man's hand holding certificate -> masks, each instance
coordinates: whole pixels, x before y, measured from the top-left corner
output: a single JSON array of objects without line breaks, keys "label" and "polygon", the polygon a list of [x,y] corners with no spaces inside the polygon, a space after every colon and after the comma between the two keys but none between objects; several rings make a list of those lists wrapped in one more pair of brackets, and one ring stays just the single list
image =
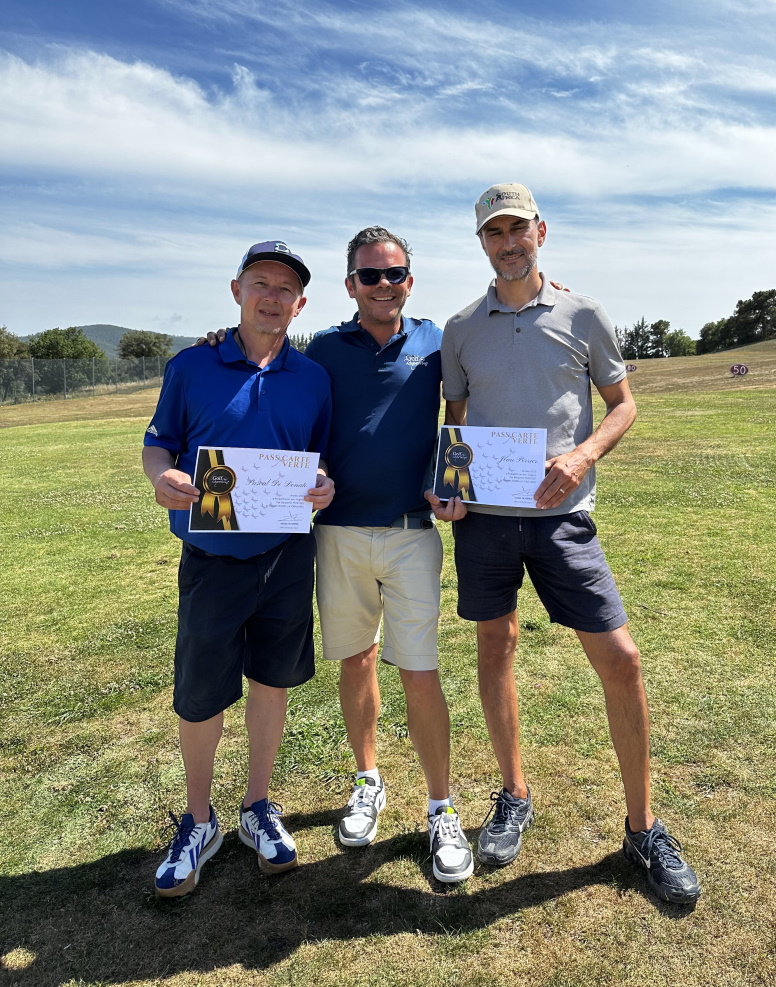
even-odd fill
[{"label": "man's hand holding certificate", "polygon": [[465,503],[477,503],[493,506],[536,508],[534,494],[545,477],[546,429],[526,428],[459,426],[443,426],[440,431],[433,493],[443,501],[457,496]]},{"label": "man's hand holding certificate", "polygon": [[316,484],[319,453],[271,449],[217,448],[199,447],[194,484],[200,492],[199,498],[190,508],[189,531],[228,532],[308,532],[310,528],[312,505],[305,497]]}]

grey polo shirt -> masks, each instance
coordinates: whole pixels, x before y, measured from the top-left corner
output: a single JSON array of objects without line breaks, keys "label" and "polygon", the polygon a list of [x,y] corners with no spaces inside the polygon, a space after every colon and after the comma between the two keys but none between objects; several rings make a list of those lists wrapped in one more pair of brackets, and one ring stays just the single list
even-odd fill
[{"label": "grey polo shirt", "polygon": [[[494,279],[485,295],[452,317],[445,326],[441,349],[444,399],[453,401],[468,400],[467,425],[547,428],[547,459],[572,450],[593,433],[591,382],[599,387],[617,383],[627,376],[611,322],[597,301],[579,294],[555,290],[542,274],[542,287],[538,295],[518,312],[501,304],[497,299]],[[471,511],[493,514],[523,516],[566,514],[595,508],[595,469],[590,470],[581,484],[558,508],[544,510],[471,505]]]}]

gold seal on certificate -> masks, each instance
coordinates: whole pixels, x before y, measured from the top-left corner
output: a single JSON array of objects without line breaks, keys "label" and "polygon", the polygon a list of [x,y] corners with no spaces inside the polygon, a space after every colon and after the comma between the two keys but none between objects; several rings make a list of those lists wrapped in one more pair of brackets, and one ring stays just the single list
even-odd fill
[{"label": "gold seal on certificate", "polygon": [[533,495],[545,476],[546,429],[499,427],[465,426],[455,427],[445,426],[440,429],[434,486],[433,491],[442,501],[458,496],[465,502],[494,506],[535,508]]},{"label": "gold seal on certificate", "polygon": [[304,500],[307,491],[315,486],[319,457],[317,453],[290,450],[199,447],[193,484],[200,490],[200,499],[191,507],[188,531],[276,533],[281,532],[296,533],[309,531],[312,505]]},{"label": "gold seal on certificate", "polygon": [[190,530],[219,530],[226,531],[239,530],[233,514],[232,500],[230,495],[235,486],[237,479],[235,471],[224,464],[223,449],[201,449],[199,453],[195,473],[195,484],[201,491],[200,500],[192,508],[192,514],[196,508],[197,522],[194,528],[190,526]]},{"label": "gold seal on certificate", "polygon": [[471,499],[471,479],[469,471],[474,455],[472,448],[460,439],[459,430],[454,428],[449,428],[441,430],[447,432],[448,444],[444,452],[444,459],[446,466],[443,479],[443,486],[453,492],[447,496],[460,496],[465,500]]},{"label": "gold seal on certificate", "polygon": [[227,494],[232,490],[236,482],[236,476],[233,470],[227,466],[217,466],[209,468],[203,478],[203,485],[207,493],[218,495]]}]

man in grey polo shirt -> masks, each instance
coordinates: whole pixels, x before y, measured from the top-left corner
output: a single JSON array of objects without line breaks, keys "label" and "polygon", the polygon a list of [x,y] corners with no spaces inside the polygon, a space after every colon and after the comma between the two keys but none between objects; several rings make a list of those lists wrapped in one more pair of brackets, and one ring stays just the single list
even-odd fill
[{"label": "man in grey polo shirt", "polygon": [[[476,232],[497,276],[484,296],[448,320],[442,343],[443,394],[447,402],[447,424],[547,428],[547,474],[535,494],[536,508],[518,509],[469,505],[468,516],[454,523],[460,616],[477,622],[479,685],[486,722],[503,780],[502,792],[493,794],[493,814],[479,835],[477,854],[482,862],[501,866],[514,860],[535,814],[520,762],[518,702],[512,665],[518,637],[517,594],[526,568],[551,620],[573,628],[603,685],[610,730],[622,773],[627,811],[623,852],[633,863],[646,869],[652,889],[665,900],[692,904],[701,893],[696,875],[681,857],[681,847],[650,810],[648,712],[637,649],[627,629],[627,617],[589,516],[595,501],[595,462],[614,447],[637,417],[611,323],[600,305],[588,297],[556,290],[537,269],[537,256],[547,234],[530,190],[517,184],[498,184],[476,200]],[[603,398],[608,412],[597,429],[593,429],[591,382]],[[430,496],[435,513],[443,506]]]}]

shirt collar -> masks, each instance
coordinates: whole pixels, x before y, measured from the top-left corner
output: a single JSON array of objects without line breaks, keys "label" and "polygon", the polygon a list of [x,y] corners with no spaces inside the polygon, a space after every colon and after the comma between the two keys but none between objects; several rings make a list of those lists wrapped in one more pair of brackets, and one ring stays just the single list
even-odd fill
[{"label": "shirt collar", "polygon": [[[237,328],[229,330],[225,341],[217,347],[223,363],[236,363],[241,362],[246,363],[250,366],[255,366],[247,358],[240,346],[236,337]],[[285,369],[295,373],[298,368],[298,353],[292,349],[286,335],[280,351],[271,363],[262,370],[273,371]]]},{"label": "shirt collar", "polygon": [[[359,323],[358,311],[350,321],[341,323],[338,331],[352,333],[360,330],[368,334]],[[406,336],[410,327],[408,318],[403,316],[401,317],[402,324],[398,334],[400,336]]]},{"label": "shirt collar", "polygon": [[512,313],[541,305],[549,307],[553,307],[556,301],[557,291],[545,277],[544,273],[540,273],[542,284],[540,291],[533,299],[517,310],[502,304],[498,299],[496,292],[496,278],[489,285],[486,298],[487,302],[487,310],[489,315],[495,312]]}]

